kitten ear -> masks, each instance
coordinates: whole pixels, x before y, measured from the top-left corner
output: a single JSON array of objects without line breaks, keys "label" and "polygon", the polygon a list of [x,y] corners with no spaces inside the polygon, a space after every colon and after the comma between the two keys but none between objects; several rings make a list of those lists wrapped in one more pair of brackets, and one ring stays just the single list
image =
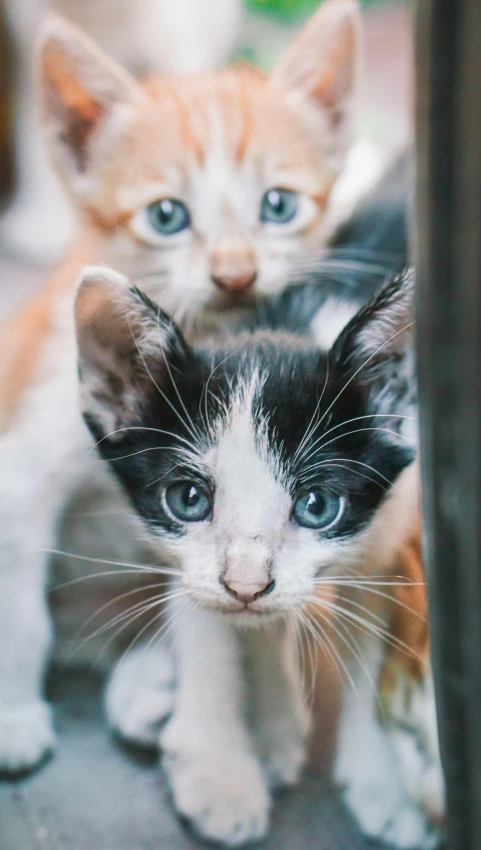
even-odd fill
[{"label": "kitten ear", "polygon": [[353,140],[357,97],[361,43],[361,20],[359,3],[355,0],[326,0],[313,16],[274,69],[270,78],[271,83],[283,89],[297,105],[311,107],[311,114],[315,119],[313,131],[320,136],[334,173],[338,172],[343,164],[346,153]]},{"label": "kitten ear", "polygon": [[112,146],[120,137],[128,125],[135,108],[146,96],[134,79],[101,51],[82,31],[59,16],[50,13],[41,28],[38,45],[37,80],[41,114],[48,142],[58,169],[70,190],[82,200],[87,200],[102,167],[108,160]]},{"label": "kitten ear", "polygon": [[358,386],[365,386],[369,389],[381,387],[394,399],[403,392],[409,394],[415,383],[414,371],[413,336],[414,314],[414,272],[409,270],[382,288],[372,301],[359,311],[347,325],[336,341],[331,352],[332,360],[340,369],[345,380],[354,380]]},{"label": "kitten ear", "polygon": [[113,441],[117,437],[112,432],[132,426],[137,422],[144,406],[152,399],[153,393],[161,394],[161,388],[169,379],[169,362],[174,362],[176,369],[187,354],[187,346],[178,328],[167,315],[136,289],[130,288],[128,279],[109,269],[89,266],[82,274],[75,303],[75,316],[77,337],[81,403],[82,413],[96,436],[112,435]]}]

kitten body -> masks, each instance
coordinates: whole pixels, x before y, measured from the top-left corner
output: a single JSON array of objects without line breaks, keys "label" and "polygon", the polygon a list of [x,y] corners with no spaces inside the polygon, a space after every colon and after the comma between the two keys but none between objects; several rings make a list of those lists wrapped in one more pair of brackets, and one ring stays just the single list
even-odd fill
[{"label": "kitten body", "polygon": [[[82,218],[82,235],[69,257],[40,292],[2,328],[0,366],[0,525],[0,769],[14,772],[35,766],[53,746],[50,710],[42,698],[43,673],[51,644],[51,626],[45,598],[52,549],[64,548],[78,556],[67,565],[73,574],[84,558],[114,558],[123,563],[151,563],[149,544],[139,540],[136,520],[115,480],[91,451],[93,442],[78,412],[76,392],[76,354],[73,306],[79,271],[83,263],[108,263],[129,276],[191,331],[207,324],[225,326],[230,318],[252,307],[260,296],[280,290],[295,258],[310,246],[323,247],[325,207],[352,138],[358,63],[359,11],[355,0],[334,0],[325,4],[269,76],[248,68],[233,68],[208,76],[187,76],[176,81],[155,77],[139,84],[72,26],[55,16],[46,23],[38,54],[38,79],[44,129],[59,172]],[[85,517],[103,503],[103,516]]]},{"label": "kitten body", "polygon": [[[418,511],[415,428],[412,419],[416,406],[411,345],[411,284],[409,276],[391,283],[351,320],[326,352],[315,340],[323,314],[311,311],[310,334],[288,331],[289,313],[283,306],[275,331],[274,309],[258,316],[259,327],[224,340],[214,339],[189,346],[168,317],[107,270],[94,269],[87,273],[76,300],[82,406],[101,455],[110,463],[148,529],[160,562],[180,570],[169,606],[177,682],[172,716],[161,733],[152,725],[152,740],[159,742],[177,807],[204,836],[236,845],[259,837],[266,831],[270,802],[268,788],[295,782],[304,759],[308,717],[294,663],[297,625],[322,642],[333,616],[338,624],[341,663],[357,696],[345,690],[335,774],[365,831],[402,847],[416,847],[432,837],[417,795],[407,795],[398,753],[377,716],[376,684],[385,660],[379,623],[390,622],[389,580],[394,562],[410,539]],[[372,597],[371,576],[388,590]],[[359,611],[368,611],[366,630],[358,629]],[[127,670],[131,702],[136,683]],[[123,732],[121,710],[113,720]],[[122,669],[113,687],[121,690]],[[119,695],[110,691],[111,709]]]}]

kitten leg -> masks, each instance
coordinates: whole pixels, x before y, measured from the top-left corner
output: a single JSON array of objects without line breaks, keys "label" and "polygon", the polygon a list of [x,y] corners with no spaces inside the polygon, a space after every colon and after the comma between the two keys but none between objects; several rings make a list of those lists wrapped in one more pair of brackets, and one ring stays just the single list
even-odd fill
[{"label": "kitten leg", "polygon": [[53,747],[54,739],[50,708],[41,697],[44,671],[51,638],[51,629],[45,599],[45,557],[36,550],[36,543],[44,543],[44,537],[35,534],[35,525],[18,528],[23,536],[23,546],[16,541],[10,530],[2,529],[2,536],[0,558],[15,553],[13,561],[0,569],[0,772],[22,772],[36,766]]},{"label": "kitten leg", "polygon": [[178,811],[191,822],[196,831],[203,837],[234,846],[263,837],[268,825],[270,800],[261,765],[255,755],[253,745],[242,712],[244,696],[243,672],[238,635],[223,615],[195,607],[183,616],[181,603],[172,608],[175,617],[173,642],[176,658],[177,687],[176,704],[172,717],[160,735],[160,743],[165,755],[163,761]]},{"label": "kitten leg", "polygon": [[382,647],[371,642],[363,654],[364,663],[371,676],[362,671],[352,676],[353,684],[346,683],[343,695],[343,706],[338,737],[338,743],[334,775],[336,783],[341,786],[347,804],[357,820],[362,831],[371,838],[385,841],[397,848],[414,848],[430,846],[432,837],[428,823],[420,809],[408,796],[403,786],[399,761],[391,740],[378,719],[379,706],[375,684],[378,680],[383,658]]},{"label": "kitten leg", "polygon": [[42,698],[43,680],[51,639],[51,626],[45,598],[47,581],[48,549],[55,546],[56,521],[62,506],[62,475],[48,477],[44,468],[38,468],[38,461],[45,458],[46,453],[35,458],[30,451],[31,446],[23,445],[0,445],[0,466],[2,473],[0,486],[0,771],[16,772],[34,768],[53,747],[54,739],[49,706]]},{"label": "kitten leg", "polygon": [[428,664],[423,676],[418,681],[401,669],[397,669],[393,676],[389,694],[382,694],[385,707],[385,724],[399,758],[404,786],[411,798],[425,810],[429,818],[434,824],[440,825],[444,822],[445,806],[445,794],[444,779],[439,750],[434,687],[431,668]]},{"label": "kitten leg", "polygon": [[105,697],[106,709],[109,724],[113,730],[126,740],[143,746],[158,746],[161,725],[173,710],[175,695],[175,674],[173,656],[170,647],[164,644],[157,645],[146,642],[142,645],[138,646],[131,650],[117,662],[109,680]]},{"label": "kitten leg", "polygon": [[310,716],[303,692],[297,652],[296,633],[284,620],[270,624],[263,630],[249,630],[245,636],[252,675],[254,696],[253,717],[254,736],[257,743],[256,750],[263,761],[269,786],[273,789],[295,785],[306,759],[306,745],[310,724]]},{"label": "kitten leg", "polygon": [[49,549],[55,548],[58,519],[67,500],[84,476],[93,478],[102,469],[88,453],[92,441],[77,414],[76,388],[65,356],[62,366],[67,375],[52,373],[42,386],[42,392],[31,393],[26,414],[18,412],[14,427],[1,434],[0,442],[0,770],[15,772],[34,767],[53,746],[53,735],[49,707],[42,697],[43,676],[50,644],[51,632],[45,597]]}]

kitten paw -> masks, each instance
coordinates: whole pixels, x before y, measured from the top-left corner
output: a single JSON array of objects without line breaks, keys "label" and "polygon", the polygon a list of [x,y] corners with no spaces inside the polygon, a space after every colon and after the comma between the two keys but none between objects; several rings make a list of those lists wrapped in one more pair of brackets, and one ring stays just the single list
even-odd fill
[{"label": "kitten paw", "polygon": [[380,840],[388,843],[398,850],[415,850],[415,848],[430,848],[436,846],[436,838],[422,812],[408,800],[403,798],[400,794],[390,793],[390,787],[366,785],[362,787],[356,786],[348,786],[344,791],[344,799],[356,819],[363,834],[372,839]]},{"label": "kitten paw", "polygon": [[158,746],[160,728],[172,711],[174,702],[174,670],[172,657],[165,647],[158,647],[152,652],[143,646],[131,651],[116,664],[108,683],[105,700],[107,717],[111,728],[127,741],[145,746]]},{"label": "kitten paw", "polygon": [[31,770],[38,766],[53,749],[55,742],[50,706],[43,702],[39,701],[29,705],[6,711],[0,711],[0,772],[13,774]]},{"label": "kitten paw", "polygon": [[208,750],[169,749],[168,735],[161,741],[166,743],[164,763],[176,807],[180,815],[187,819],[200,837],[234,847],[262,838],[266,833],[269,820],[270,800],[261,767],[252,755],[224,748]]}]

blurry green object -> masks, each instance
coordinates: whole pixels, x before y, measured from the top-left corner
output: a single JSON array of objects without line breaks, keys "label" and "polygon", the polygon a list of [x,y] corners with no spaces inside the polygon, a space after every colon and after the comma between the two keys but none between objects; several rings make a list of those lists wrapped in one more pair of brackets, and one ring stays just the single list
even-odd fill
[{"label": "blurry green object", "polygon": [[[314,11],[320,4],[320,0],[247,0],[247,5],[254,9],[267,13],[275,15],[287,21],[290,21],[298,17],[302,17]],[[368,5],[381,1],[379,0],[361,0],[363,5]]]},{"label": "blurry green object", "polygon": [[286,20],[291,20],[306,15],[315,9],[319,4],[319,0],[247,0],[249,6],[257,10],[276,15]]}]

